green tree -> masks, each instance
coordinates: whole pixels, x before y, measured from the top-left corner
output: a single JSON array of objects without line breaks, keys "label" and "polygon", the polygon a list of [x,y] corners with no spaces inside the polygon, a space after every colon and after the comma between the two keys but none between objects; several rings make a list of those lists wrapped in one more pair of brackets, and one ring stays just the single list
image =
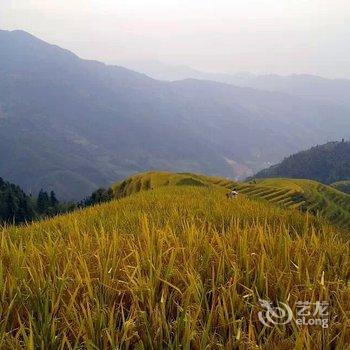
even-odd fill
[{"label": "green tree", "polygon": [[40,214],[47,214],[48,210],[48,209],[51,205],[50,199],[48,193],[44,191],[41,189],[38,196],[37,201],[37,209]]},{"label": "green tree", "polygon": [[83,204],[83,206],[90,206],[92,205],[110,201],[111,200],[114,198],[113,190],[111,188],[107,189],[101,188],[92,193],[90,197],[86,198]]},{"label": "green tree", "polygon": [[8,191],[5,197],[5,207],[4,218],[6,222],[12,222],[16,221],[16,215],[18,208],[18,204],[15,197],[12,192],[11,190],[9,191]]},{"label": "green tree", "polygon": [[58,199],[57,199],[54,191],[51,191],[50,194],[50,203],[53,208],[57,208],[57,207],[59,203]]}]

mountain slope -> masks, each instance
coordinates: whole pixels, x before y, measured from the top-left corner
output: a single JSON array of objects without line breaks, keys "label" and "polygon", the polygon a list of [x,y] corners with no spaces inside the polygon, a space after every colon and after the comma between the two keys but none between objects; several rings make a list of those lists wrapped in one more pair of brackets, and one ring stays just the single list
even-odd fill
[{"label": "mountain slope", "polygon": [[288,179],[265,179],[256,181],[254,184],[245,184],[238,187],[242,193],[250,197],[263,199],[276,204],[291,208],[297,208],[305,212],[306,211],[312,214],[322,216],[330,222],[338,226],[348,229],[350,228],[350,195],[344,193],[322,184],[315,181],[308,180]]},{"label": "mountain slope", "polygon": [[198,174],[184,173],[150,172],[134,175],[112,186],[115,198],[122,198],[143,191],[154,190],[158,188],[172,186],[172,187],[187,186],[201,187],[214,190],[224,191],[222,197],[224,199],[224,194],[234,187],[236,188],[241,196],[256,200],[262,200],[274,205],[290,209],[296,209],[323,217],[333,224],[347,229],[350,228],[350,196],[333,188],[314,181],[293,179],[270,179],[256,180],[248,182],[238,182],[223,178],[217,177],[211,177]]},{"label": "mountain slope", "polygon": [[112,186],[113,193],[116,198],[121,198],[143,191],[156,189],[161,187],[174,186],[191,186],[211,188],[216,187],[221,190],[228,188],[234,183],[237,183],[224,178],[207,176],[198,174],[188,173],[151,172],[147,172],[134,175]]},{"label": "mountain slope", "polygon": [[59,197],[67,199],[81,198],[99,187],[108,185],[133,173],[153,169],[200,172],[216,175],[244,177],[291,153],[314,144],[341,137],[344,130],[349,130],[350,124],[347,110],[341,107],[307,102],[282,94],[265,92],[216,83],[191,80],[170,83],[158,81],[120,67],[108,66],[98,62],[83,60],[70,52],[44,42],[22,31],[0,31],[0,175],[19,185],[27,192],[36,192],[41,188],[55,191]]},{"label": "mountain slope", "polygon": [[[0,242],[3,283],[1,292],[3,320],[0,330],[0,346],[7,349],[34,348],[56,349],[61,348],[122,349],[234,348],[334,348],[345,349],[349,345],[346,310],[339,300],[347,300],[348,290],[346,285],[350,255],[348,242],[342,234],[319,219],[306,216],[294,210],[285,210],[261,201],[254,201],[242,196],[231,202],[225,198],[225,189],[217,187],[170,186],[133,194],[123,199],[24,227],[2,229]],[[299,326],[295,323],[265,328],[258,320],[259,299],[286,302],[295,311],[299,300],[315,301],[319,299],[329,302],[329,307],[337,322],[330,320],[328,328]]]},{"label": "mountain slope", "polygon": [[350,195],[350,180],[346,181],[339,181],[332,184],[330,185],[333,187],[342,192],[346,193]]},{"label": "mountain slope", "polygon": [[315,180],[323,183],[330,184],[338,181],[350,179],[350,142],[344,142],[332,142],[309,149],[293,155],[285,159],[280,163],[257,173],[255,177],[259,178],[276,177],[302,178]]}]

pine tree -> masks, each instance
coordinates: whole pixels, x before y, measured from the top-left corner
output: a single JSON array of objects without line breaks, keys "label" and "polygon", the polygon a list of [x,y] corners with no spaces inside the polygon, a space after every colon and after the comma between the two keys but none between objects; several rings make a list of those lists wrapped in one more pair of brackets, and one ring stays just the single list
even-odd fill
[{"label": "pine tree", "polygon": [[47,192],[46,192],[41,189],[38,196],[37,201],[37,209],[40,214],[47,214],[49,206],[51,205],[50,200],[50,199]]},{"label": "pine tree", "polygon": [[20,198],[19,202],[18,209],[16,216],[16,222],[20,223],[33,220],[35,218],[35,214],[31,203],[29,198],[25,195]]},{"label": "pine tree", "polygon": [[51,207],[56,208],[58,207],[59,201],[57,199],[54,191],[51,191],[50,194],[50,201]]},{"label": "pine tree", "polygon": [[0,224],[4,222],[11,223],[22,223],[26,221],[30,221],[34,219],[36,215],[35,216],[34,206],[31,198],[27,196],[19,186],[6,182],[0,178]]},{"label": "pine tree", "polygon": [[83,206],[90,206],[92,205],[110,201],[111,200],[114,198],[114,194],[112,189],[111,188],[107,189],[101,188],[92,193],[90,197],[86,198],[84,202],[83,201]]},{"label": "pine tree", "polygon": [[6,222],[14,222],[16,218],[16,214],[18,209],[18,205],[16,199],[11,190],[10,190],[6,193],[5,200],[5,209],[4,218]]}]

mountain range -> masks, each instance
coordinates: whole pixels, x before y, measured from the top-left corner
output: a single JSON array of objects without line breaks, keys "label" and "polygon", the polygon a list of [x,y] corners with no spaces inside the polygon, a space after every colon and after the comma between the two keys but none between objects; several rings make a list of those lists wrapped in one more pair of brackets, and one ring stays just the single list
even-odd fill
[{"label": "mountain range", "polygon": [[172,82],[160,81],[122,67],[82,59],[71,52],[43,41],[23,31],[0,31],[0,176],[19,185],[27,192],[36,192],[43,188],[54,191],[63,199],[79,199],[99,187],[108,185],[133,173],[153,169],[199,172],[230,177],[242,178],[280,160],[287,155],[319,143],[344,137],[350,128],[350,109],[347,105],[331,101],[303,98],[282,92],[266,91],[217,82],[192,79]]},{"label": "mountain range", "polygon": [[217,73],[201,71],[184,65],[170,65],[157,61],[131,61],[122,63],[127,67],[143,73],[153,78],[165,81],[172,81],[190,79],[208,80],[230,84],[243,87],[248,87],[267,91],[287,93],[287,94],[307,99],[350,107],[350,79],[330,79],[308,74],[279,75],[275,74],[269,74],[259,75],[245,72],[235,73]]}]

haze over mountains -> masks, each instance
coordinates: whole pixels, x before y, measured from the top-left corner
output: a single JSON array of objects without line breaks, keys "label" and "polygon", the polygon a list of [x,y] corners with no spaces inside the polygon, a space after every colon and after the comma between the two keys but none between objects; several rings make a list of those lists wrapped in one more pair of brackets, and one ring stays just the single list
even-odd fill
[{"label": "haze over mountains", "polygon": [[274,74],[258,75],[250,73],[238,73],[234,74],[224,73],[213,73],[197,70],[187,66],[182,65],[177,66],[164,64],[158,61],[142,61],[138,62],[124,62],[124,66],[148,75],[156,79],[167,81],[190,79],[210,80],[239,86],[271,91],[287,93],[293,95],[304,98],[312,99],[329,103],[333,103],[350,107],[350,80],[346,79],[328,79],[317,76],[304,74],[298,74],[282,76]]},{"label": "haze over mountains", "polygon": [[42,188],[55,191],[61,199],[80,198],[101,186],[106,186],[132,173],[153,169],[199,172],[216,175],[243,177],[280,160],[285,156],[315,144],[346,137],[350,129],[350,108],[345,104],[337,103],[333,100],[312,101],[283,93],[263,91],[210,81],[188,80],[173,82],[159,81],[124,68],[81,59],[69,51],[48,44],[23,31],[0,31],[0,176],[19,185],[27,191],[35,192]]}]

